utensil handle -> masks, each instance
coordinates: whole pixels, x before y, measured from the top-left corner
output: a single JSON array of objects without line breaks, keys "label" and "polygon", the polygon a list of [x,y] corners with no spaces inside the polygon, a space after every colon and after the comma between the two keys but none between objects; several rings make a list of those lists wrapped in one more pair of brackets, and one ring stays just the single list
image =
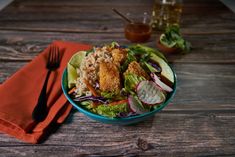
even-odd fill
[{"label": "utensil handle", "polygon": [[39,96],[38,101],[33,111],[32,116],[35,121],[40,122],[44,120],[46,118],[48,110],[47,112],[47,98],[46,93],[48,80],[51,72],[51,70],[48,70],[45,81],[44,82],[43,87]]}]

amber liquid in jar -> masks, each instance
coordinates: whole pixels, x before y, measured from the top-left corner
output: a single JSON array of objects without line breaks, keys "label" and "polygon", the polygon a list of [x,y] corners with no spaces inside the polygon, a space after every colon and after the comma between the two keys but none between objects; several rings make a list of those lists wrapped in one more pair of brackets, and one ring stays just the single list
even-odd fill
[{"label": "amber liquid in jar", "polygon": [[150,25],[142,23],[128,23],[125,27],[125,37],[132,42],[144,42],[148,41],[151,36],[151,34],[152,30]]},{"label": "amber liquid in jar", "polygon": [[155,2],[153,8],[152,16],[151,25],[154,30],[163,30],[168,26],[174,24],[179,24],[182,11],[182,7],[183,5],[182,1],[172,0],[155,0]]}]

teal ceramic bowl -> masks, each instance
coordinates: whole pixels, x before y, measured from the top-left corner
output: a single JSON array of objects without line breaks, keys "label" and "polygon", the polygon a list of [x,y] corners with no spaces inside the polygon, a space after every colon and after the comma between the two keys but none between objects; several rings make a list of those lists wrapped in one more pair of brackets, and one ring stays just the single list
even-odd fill
[{"label": "teal ceramic bowl", "polygon": [[95,114],[83,108],[78,104],[72,100],[70,96],[68,95],[67,78],[67,68],[66,68],[63,73],[62,79],[61,83],[63,92],[66,97],[68,100],[75,108],[88,117],[92,119],[103,123],[112,124],[124,125],[128,125],[136,123],[143,121],[152,116],[156,113],[162,110],[172,99],[174,95],[175,95],[177,82],[176,75],[173,70],[175,82],[173,86],[173,91],[169,94],[168,94],[165,102],[161,104],[158,108],[152,111],[139,115],[129,117],[125,118],[110,118]]}]

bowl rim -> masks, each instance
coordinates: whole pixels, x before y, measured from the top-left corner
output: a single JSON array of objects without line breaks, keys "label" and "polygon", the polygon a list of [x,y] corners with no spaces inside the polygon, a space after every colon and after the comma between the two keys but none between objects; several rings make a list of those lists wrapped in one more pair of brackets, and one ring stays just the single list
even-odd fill
[{"label": "bowl rim", "polygon": [[63,83],[67,76],[67,67],[65,67],[65,68],[62,75],[61,84],[62,89],[63,93],[67,99],[72,105],[73,106],[81,112],[86,115],[91,116],[89,117],[94,117],[96,119],[102,119],[112,121],[124,121],[133,120],[139,118],[145,117],[154,113],[156,113],[162,110],[165,106],[169,104],[169,103],[173,98],[176,92],[177,82],[177,78],[176,74],[173,70],[171,66],[168,64],[170,67],[173,73],[174,77],[174,81],[173,90],[171,94],[167,100],[164,103],[160,104],[160,107],[153,110],[149,112],[144,113],[139,115],[129,116],[131,117],[115,118],[111,118],[96,114],[97,113],[92,113],[92,112],[85,109],[76,104],[68,94],[64,86],[64,83]]},{"label": "bowl rim", "polygon": [[164,45],[160,42],[160,39],[158,39],[156,44],[158,49],[162,52],[166,54],[171,54],[178,53],[182,51],[180,48],[174,47],[168,47]]}]

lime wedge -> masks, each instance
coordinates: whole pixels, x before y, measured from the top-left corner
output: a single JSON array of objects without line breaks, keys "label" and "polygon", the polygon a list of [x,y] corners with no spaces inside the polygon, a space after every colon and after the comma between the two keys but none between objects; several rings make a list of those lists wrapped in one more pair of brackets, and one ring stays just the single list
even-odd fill
[{"label": "lime wedge", "polygon": [[71,88],[75,86],[76,84],[76,80],[78,76],[77,71],[76,69],[80,67],[82,61],[85,57],[86,55],[86,51],[80,51],[78,52],[72,56],[68,64],[67,63],[68,79],[68,88]]},{"label": "lime wedge", "polygon": [[70,64],[76,68],[79,68],[82,61],[85,57],[87,52],[85,51],[80,51],[76,53],[71,57],[71,58],[69,62],[69,64]]},{"label": "lime wedge", "polygon": [[75,69],[71,64],[68,63],[67,68],[68,72],[68,76],[67,74],[68,78],[68,87],[69,89],[75,86],[76,82],[76,77],[77,79],[78,75],[76,71],[76,67]]}]

